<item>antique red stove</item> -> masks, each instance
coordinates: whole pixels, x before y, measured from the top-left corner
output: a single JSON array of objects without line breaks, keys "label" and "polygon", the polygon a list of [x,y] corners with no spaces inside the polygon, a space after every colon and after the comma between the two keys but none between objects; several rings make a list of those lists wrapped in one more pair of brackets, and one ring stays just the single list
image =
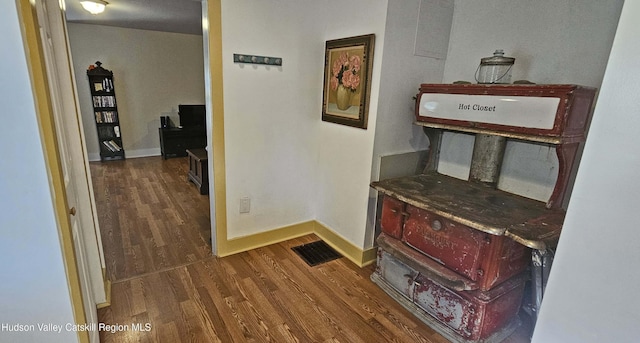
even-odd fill
[{"label": "antique red stove", "polygon": [[[377,267],[371,278],[392,297],[445,337],[456,342],[499,342],[509,336],[520,324],[517,314],[521,305],[525,283],[529,278],[527,270],[532,260],[537,261],[556,245],[564,219],[567,190],[578,165],[576,157],[584,141],[591,115],[595,89],[573,85],[446,85],[422,84],[416,105],[416,124],[422,126],[430,141],[429,162],[423,174],[371,183],[382,199]],[[549,200],[545,203],[496,189],[507,138],[554,146],[559,162],[558,178]],[[443,131],[456,131],[476,134],[469,182],[438,174],[437,168]],[[534,277],[535,305],[539,306],[545,279]],[[545,270],[533,269],[537,276],[549,271]]]}]

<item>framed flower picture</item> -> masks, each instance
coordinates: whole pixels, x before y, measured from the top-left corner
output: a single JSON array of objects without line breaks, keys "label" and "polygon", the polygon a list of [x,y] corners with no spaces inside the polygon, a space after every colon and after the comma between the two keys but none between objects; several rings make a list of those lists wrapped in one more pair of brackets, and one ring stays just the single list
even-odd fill
[{"label": "framed flower picture", "polygon": [[366,129],[368,116],[371,75],[375,34],[366,35],[327,41],[325,49],[325,62],[323,96],[322,120],[335,123]]}]

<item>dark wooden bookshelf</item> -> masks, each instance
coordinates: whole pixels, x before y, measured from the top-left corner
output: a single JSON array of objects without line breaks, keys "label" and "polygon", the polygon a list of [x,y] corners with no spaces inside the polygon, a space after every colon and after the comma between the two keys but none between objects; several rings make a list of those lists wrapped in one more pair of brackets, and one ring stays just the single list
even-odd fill
[{"label": "dark wooden bookshelf", "polygon": [[96,125],[101,161],[118,160],[125,159],[125,151],[123,147],[121,127],[119,121],[119,115],[114,84],[113,72],[102,67],[102,63],[98,61],[95,66],[91,66],[87,71],[87,73],[92,100],[94,119]]}]

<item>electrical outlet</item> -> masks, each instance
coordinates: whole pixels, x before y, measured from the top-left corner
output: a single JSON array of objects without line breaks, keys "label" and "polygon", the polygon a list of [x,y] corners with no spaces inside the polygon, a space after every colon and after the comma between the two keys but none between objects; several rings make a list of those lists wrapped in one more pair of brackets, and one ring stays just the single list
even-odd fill
[{"label": "electrical outlet", "polygon": [[244,197],[240,198],[240,206],[239,211],[241,214],[244,213],[250,213],[251,201],[252,200],[248,197]]}]

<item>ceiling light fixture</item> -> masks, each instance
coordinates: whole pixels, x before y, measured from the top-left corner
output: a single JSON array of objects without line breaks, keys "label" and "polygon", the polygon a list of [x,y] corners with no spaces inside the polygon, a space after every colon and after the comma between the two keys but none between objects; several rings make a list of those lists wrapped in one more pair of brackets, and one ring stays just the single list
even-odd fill
[{"label": "ceiling light fixture", "polygon": [[82,1],[80,2],[83,8],[87,11],[94,15],[101,13],[105,10],[106,5],[109,4],[105,1],[99,0],[94,0],[90,1]]}]

